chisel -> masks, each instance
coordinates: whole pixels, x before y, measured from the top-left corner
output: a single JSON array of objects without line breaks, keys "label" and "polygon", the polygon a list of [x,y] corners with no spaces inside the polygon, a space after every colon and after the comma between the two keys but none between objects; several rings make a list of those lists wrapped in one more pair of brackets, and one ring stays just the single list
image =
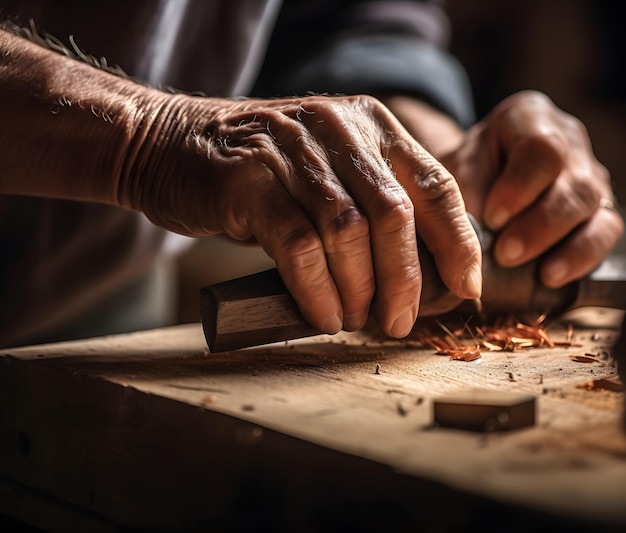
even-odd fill
[{"label": "chisel", "polygon": [[[322,333],[307,323],[299,312],[296,304],[283,283],[277,269],[267,271],[212,285],[201,290],[201,318],[207,343],[211,352],[219,352],[315,335]],[[549,289],[538,281],[536,260],[515,268],[503,268],[496,263],[492,256],[490,235],[475,226],[483,249],[483,294],[481,298],[484,311],[487,315],[508,312],[534,312],[554,315],[576,307],[596,306],[624,309],[626,304],[626,241],[624,237],[597,269],[586,277],[557,289]],[[423,285],[418,316],[435,316],[457,309],[462,312],[467,303],[450,293],[439,277],[432,255],[419,243],[420,259],[423,275]]]}]

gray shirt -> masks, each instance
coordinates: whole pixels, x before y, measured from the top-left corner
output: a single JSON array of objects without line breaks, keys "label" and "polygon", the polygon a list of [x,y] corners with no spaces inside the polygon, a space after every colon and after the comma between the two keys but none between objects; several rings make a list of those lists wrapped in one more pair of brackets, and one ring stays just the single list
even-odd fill
[{"label": "gray shirt", "polygon": [[[473,121],[469,84],[460,65],[444,51],[448,40],[447,21],[438,1],[274,0],[180,0],[88,1],[0,0],[1,16],[27,26],[31,18],[42,33],[53,35],[71,46],[70,37],[83,51],[121,67],[128,74],[151,85],[224,97],[301,95],[308,92],[329,93],[410,94],[422,98],[449,114],[465,127]],[[106,206],[49,199],[0,196],[0,243],[4,259],[0,267],[0,346],[110,333],[165,325],[171,321],[174,307],[163,266],[168,264],[168,249],[176,249],[179,238],[151,225],[141,214]]]}]

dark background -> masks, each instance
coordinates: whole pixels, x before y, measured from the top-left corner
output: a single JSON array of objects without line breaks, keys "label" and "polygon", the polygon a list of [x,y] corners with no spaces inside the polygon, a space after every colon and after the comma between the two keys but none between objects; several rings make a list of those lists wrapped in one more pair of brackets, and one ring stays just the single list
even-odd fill
[{"label": "dark background", "polygon": [[557,106],[580,118],[589,130],[596,156],[611,172],[619,203],[626,204],[626,75],[622,58],[626,35],[623,3],[612,0],[526,0],[519,2],[496,0],[447,0],[447,8],[452,26],[452,50],[468,70],[473,87],[478,116],[482,116],[496,103],[512,93],[524,89],[536,89],[547,93]]},{"label": "dark background", "polygon": [[[561,108],[582,120],[589,131],[596,156],[610,170],[619,203],[626,207],[626,78],[621,55],[626,39],[622,3],[614,0],[524,0],[520,2],[505,0],[447,0],[447,10],[452,26],[451,50],[464,65],[472,82],[478,117],[482,116],[501,100],[518,90],[533,89],[543,91]],[[221,254],[201,240],[178,261],[180,306],[178,316],[180,322],[193,322],[199,319],[198,290],[205,285],[271,267],[250,259],[240,247],[231,247],[227,254]],[[243,264],[252,265],[237,270],[232,267],[240,259]],[[212,270],[207,273],[206,264],[212,264]]]}]

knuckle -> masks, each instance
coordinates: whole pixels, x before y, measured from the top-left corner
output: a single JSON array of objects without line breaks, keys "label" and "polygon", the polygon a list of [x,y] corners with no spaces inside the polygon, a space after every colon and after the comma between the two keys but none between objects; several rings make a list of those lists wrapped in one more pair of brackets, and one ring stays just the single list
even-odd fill
[{"label": "knuckle", "polygon": [[323,232],[326,237],[334,243],[339,244],[346,244],[358,241],[369,236],[369,223],[356,207],[352,206],[343,211],[332,219],[326,226]]},{"label": "knuckle", "polygon": [[382,285],[377,285],[376,290],[376,296],[377,301],[388,305],[392,302],[396,302],[400,301],[407,302],[414,302],[419,301],[422,290],[423,280],[419,267],[410,267],[408,265],[394,272],[393,282]]},{"label": "knuckle", "polygon": [[521,153],[525,154],[525,158],[533,163],[536,167],[544,169],[552,174],[556,175],[563,169],[566,164],[567,156],[567,143],[565,138],[557,131],[553,129],[528,136],[518,141],[518,149]]},{"label": "knuckle", "polygon": [[570,196],[578,209],[584,213],[590,213],[595,211],[600,202],[601,194],[591,174],[578,174],[573,177],[570,187],[572,192]]},{"label": "knuckle", "polygon": [[555,108],[553,101],[544,93],[540,91],[530,89],[528,90],[519,91],[510,97],[510,101],[522,105],[543,110],[548,108],[552,109]]},{"label": "knuckle", "polygon": [[375,281],[373,276],[364,277],[359,275],[347,276],[338,276],[333,272],[341,295],[341,299],[346,307],[357,307],[366,306],[370,304],[376,292],[376,288]]},{"label": "knuckle", "polygon": [[373,275],[363,282],[356,283],[352,283],[351,287],[350,296],[355,299],[361,300],[369,303],[373,297],[375,293],[375,281]]},{"label": "knuckle", "polygon": [[381,101],[377,98],[371,95],[364,94],[360,94],[353,97],[355,102],[367,110],[377,111],[384,108],[384,106]]},{"label": "knuckle", "polygon": [[444,201],[452,194],[457,193],[457,187],[451,175],[441,168],[433,164],[417,172],[415,176],[415,183],[421,196],[427,201],[431,202]]},{"label": "knuckle", "polygon": [[574,116],[564,112],[562,114],[562,120],[565,127],[566,128],[571,131],[574,132],[579,139],[588,138],[588,132],[586,127],[582,121],[578,118]]},{"label": "knuckle", "polygon": [[314,120],[316,121],[323,120],[335,114],[341,103],[340,99],[326,96],[312,96],[306,98],[301,104],[302,108],[306,108],[307,113],[300,115],[302,121]]},{"label": "knuckle", "polygon": [[278,245],[277,254],[293,263],[296,268],[305,266],[304,263],[308,257],[323,249],[323,246],[320,237],[312,227],[298,226],[289,229],[282,237]]},{"label": "knuckle", "polygon": [[320,114],[325,114],[330,117],[335,116],[346,116],[352,118],[357,115],[362,116],[376,116],[385,107],[376,97],[364,94],[356,94],[358,95],[337,96],[318,101]]},{"label": "knuckle", "polygon": [[592,184],[589,180],[579,176],[570,180],[567,186],[564,186],[556,199],[555,208],[548,211],[551,226],[560,227],[566,224],[570,224],[574,221],[579,222],[591,215],[597,208],[599,203],[600,197],[599,191]]},{"label": "knuckle", "polygon": [[600,182],[610,187],[611,183],[611,176],[610,172],[606,166],[599,162],[600,161],[595,160],[593,164],[593,172],[594,174]]},{"label": "knuckle", "polygon": [[380,194],[378,198],[378,204],[376,210],[377,227],[379,232],[387,232],[396,231],[403,228],[408,224],[414,222],[414,206],[407,194],[402,191],[391,191]]},{"label": "knuckle", "polygon": [[317,97],[311,97],[313,100],[304,104],[307,114],[300,113],[300,120],[314,133],[327,130],[328,127],[332,127],[337,131],[342,131],[346,122],[350,122],[354,120],[357,108],[354,103],[354,97],[332,96],[321,96]]},{"label": "knuckle", "polygon": [[418,266],[409,264],[400,269],[397,274],[397,282],[388,288],[388,293],[394,296],[405,294],[412,291],[420,292],[422,287],[423,277],[421,269]]}]

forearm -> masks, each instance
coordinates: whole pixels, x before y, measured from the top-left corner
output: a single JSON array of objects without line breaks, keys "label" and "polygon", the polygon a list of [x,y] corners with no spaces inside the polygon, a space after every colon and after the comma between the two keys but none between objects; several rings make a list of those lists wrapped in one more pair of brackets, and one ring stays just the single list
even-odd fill
[{"label": "forearm", "polygon": [[64,56],[6,32],[0,30],[0,153],[3,163],[0,185],[0,193],[62,198],[118,205],[128,203],[128,199],[119,197],[119,186],[129,151],[149,130],[142,133],[142,125],[157,115],[170,96]]}]

